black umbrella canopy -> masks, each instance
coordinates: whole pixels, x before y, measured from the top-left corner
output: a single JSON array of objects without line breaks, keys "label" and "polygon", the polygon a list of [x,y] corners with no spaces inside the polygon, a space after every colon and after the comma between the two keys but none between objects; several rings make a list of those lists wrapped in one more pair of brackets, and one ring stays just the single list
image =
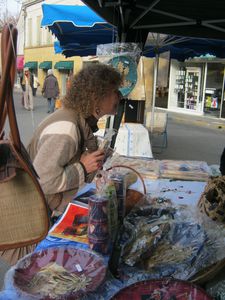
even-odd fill
[{"label": "black umbrella canopy", "polygon": [[198,37],[225,40],[225,19],[224,12],[225,4],[224,0],[216,0],[212,1],[206,0],[83,0],[83,2],[93,9],[98,14],[111,24],[117,26],[119,41],[126,42],[139,42],[144,44],[146,40],[148,32],[152,32],[177,35],[191,37]]},{"label": "black umbrella canopy", "polygon": [[182,61],[190,57],[197,57],[202,55],[205,56],[214,56],[218,58],[225,58],[225,40],[220,40],[205,38],[197,38],[185,37],[163,34],[149,32],[143,52],[143,56],[153,57],[157,54],[164,53],[162,52],[170,51],[170,57]]}]

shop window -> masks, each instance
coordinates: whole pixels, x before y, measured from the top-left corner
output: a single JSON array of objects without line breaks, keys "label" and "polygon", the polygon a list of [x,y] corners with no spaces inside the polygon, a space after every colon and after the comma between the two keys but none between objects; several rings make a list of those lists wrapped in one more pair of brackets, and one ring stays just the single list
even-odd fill
[{"label": "shop window", "polygon": [[179,69],[176,74],[175,89],[175,93],[177,93],[177,107],[182,108],[184,108],[185,98],[185,78],[186,72],[184,68]]},{"label": "shop window", "polygon": [[28,35],[27,36],[27,46],[30,47],[32,46],[32,18],[28,18],[27,23],[28,30],[27,31]]},{"label": "shop window", "polygon": [[51,32],[47,29],[46,36],[47,34],[46,41],[47,45],[52,44],[52,36]]},{"label": "shop window", "polygon": [[[204,104],[204,113],[209,114],[215,117],[219,117],[220,115],[222,96],[223,75],[224,71],[224,67],[222,64],[214,63],[210,63],[212,64],[208,64],[208,68],[206,84]],[[223,107],[221,112],[223,115],[223,110],[224,108]]]},{"label": "shop window", "polygon": [[221,118],[225,118],[225,101],[223,101],[222,106],[221,114]]},{"label": "shop window", "polygon": [[193,71],[192,69],[190,70],[187,69],[186,76],[185,81],[186,79],[185,86],[185,99],[186,109],[197,110],[199,101],[199,85],[200,75],[200,71],[198,71],[196,67],[196,69],[195,71],[193,67]]},{"label": "shop window", "polygon": [[201,107],[200,100],[200,85],[201,73],[201,69],[197,67],[188,67],[186,68],[181,68],[181,69],[177,71],[176,75],[175,84],[175,89],[174,91],[177,96],[177,107],[179,108],[183,108],[189,110],[191,110],[200,111]]},{"label": "shop window", "polygon": [[170,55],[170,51],[169,53],[168,51],[161,54],[160,53],[158,66],[157,83],[156,94],[156,98],[155,102],[157,107],[166,108],[168,107],[168,90],[169,82],[168,84],[169,75]]},{"label": "shop window", "polygon": [[157,87],[156,90],[156,105],[157,107],[166,108],[168,107],[168,87]]},{"label": "shop window", "polygon": [[99,63],[99,61],[98,60],[95,60],[91,61],[83,61],[83,68],[87,67],[87,66]]},{"label": "shop window", "polygon": [[41,45],[42,41],[42,37],[41,26],[41,16],[38,16],[36,20],[37,32],[37,38],[36,36],[37,45]]}]

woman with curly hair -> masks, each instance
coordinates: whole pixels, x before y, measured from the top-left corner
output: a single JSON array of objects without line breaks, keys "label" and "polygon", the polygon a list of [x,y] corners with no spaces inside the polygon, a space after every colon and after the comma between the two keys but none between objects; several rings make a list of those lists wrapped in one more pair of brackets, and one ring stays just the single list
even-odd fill
[{"label": "woman with curly hair", "polygon": [[65,97],[62,101],[62,108],[56,111],[44,120],[36,130],[28,148],[29,153],[40,179],[40,183],[45,194],[50,209],[54,216],[62,213],[68,204],[73,198],[77,190],[86,182],[90,182],[93,178],[97,170],[101,168],[104,160],[104,151],[98,149],[97,139],[92,133],[98,130],[97,123],[100,118],[105,115],[115,115],[120,99],[120,94],[118,90],[122,81],[121,76],[116,70],[109,66],[100,63],[82,69],[73,79]]}]

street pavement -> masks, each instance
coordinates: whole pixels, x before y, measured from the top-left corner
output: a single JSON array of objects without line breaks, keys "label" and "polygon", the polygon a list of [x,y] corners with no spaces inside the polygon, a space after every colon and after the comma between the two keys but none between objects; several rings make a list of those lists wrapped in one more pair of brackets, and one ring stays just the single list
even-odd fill
[{"label": "street pavement", "polygon": [[220,164],[220,157],[225,146],[225,120],[223,120],[211,117],[187,115],[169,112],[168,115],[168,124],[167,128],[168,136],[168,147],[158,154],[154,152],[154,157],[160,159],[166,159],[197,160],[206,161],[209,165],[214,164]]},{"label": "street pavement", "polygon": [[[28,144],[33,134],[35,129],[40,123],[44,118],[48,116],[47,111],[47,99],[43,98],[42,96],[38,95],[34,98],[34,110],[32,111],[28,111],[24,109],[21,103],[22,95],[22,93],[20,89],[18,89],[14,88],[14,102],[18,125],[20,133],[21,139],[25,146]],[[8,123],[6,127],[7,129],[7,133],[8,131]]]},{"label": "street pavement", "polygon": [[[218,119],[211,117],[197,116],[168,112],[168,124],[167,128],[168,138],[168,147],[160,153],[158,153],[160,149],[153,147],[153,152],[154,158],[161,159],[176,159],[201,160],[205,161],[209,164],[219,164],[220,156],[225,145],[225,120]],[[25,146],[29,143],[35,129],[44,118],[48,116],[47,111],[47,100],[42,97],[43,96],[37,95],[34,99],[34,111],[26,111],[21,104],[21,91],[17,89],[14,89],[14,99],[18,124],[22,140]],[[151,143],[154,144],[160,142],[161,137],[152,139]]]}]

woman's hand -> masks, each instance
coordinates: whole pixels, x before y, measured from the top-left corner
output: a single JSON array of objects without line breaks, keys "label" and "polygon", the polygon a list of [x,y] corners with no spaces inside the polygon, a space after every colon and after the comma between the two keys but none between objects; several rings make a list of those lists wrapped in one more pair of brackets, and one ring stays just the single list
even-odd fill
[{"label": "woman's hand", "polygon": [[104,155],[104,150],[98,150],[91,153],[86,153],[82,154],[80,160],[81,162],[84,166],[88,174],[96,171],[99,169],[101,169],[103,164],[105,153]]}]

